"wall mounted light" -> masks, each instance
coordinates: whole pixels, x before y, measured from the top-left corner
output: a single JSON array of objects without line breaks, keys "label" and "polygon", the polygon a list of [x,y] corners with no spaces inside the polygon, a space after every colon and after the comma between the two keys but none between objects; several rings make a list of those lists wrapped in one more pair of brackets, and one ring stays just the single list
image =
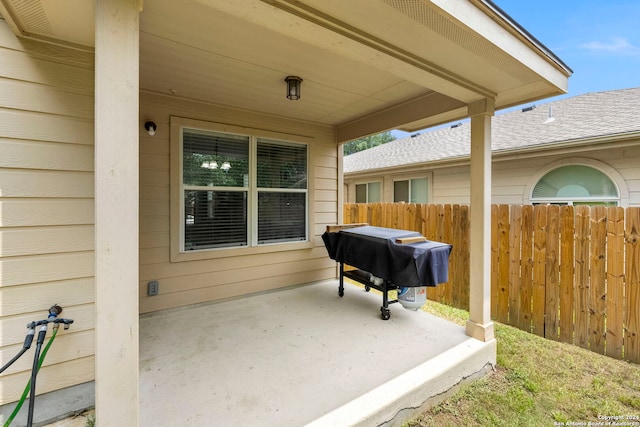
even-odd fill
[{"label": "wall mounted light", "polygon": [[297,76],[288,76],[284,79],[287,84],[287,92],[286,97],[291,100],[296,100],[300,99],[300,94],[301,82],[304,80]]},{"label": "wall mounted light", "polygon": [[154,136],[156,131],[157,127],[155,123],[151,121],[147,121],[144,126],[145,130],[147,131],[150,136]]}]

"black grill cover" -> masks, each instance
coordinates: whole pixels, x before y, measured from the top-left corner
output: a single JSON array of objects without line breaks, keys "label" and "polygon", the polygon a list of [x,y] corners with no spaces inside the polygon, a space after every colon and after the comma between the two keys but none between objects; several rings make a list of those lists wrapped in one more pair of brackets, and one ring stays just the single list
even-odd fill
[{"label": "black grill cover", "polygon": [[440,283],[448,282],[448,261],[452,245],[433,241],[420,242],[407,244],[397,244],[396,239],[401,238],[422,236],[417,232],[369,226],[345,229],[333,233],[325,232],[322,237],[330,258],[335,260],[369,272],[375,276],[385,279],[400,287],[435,286]]}]

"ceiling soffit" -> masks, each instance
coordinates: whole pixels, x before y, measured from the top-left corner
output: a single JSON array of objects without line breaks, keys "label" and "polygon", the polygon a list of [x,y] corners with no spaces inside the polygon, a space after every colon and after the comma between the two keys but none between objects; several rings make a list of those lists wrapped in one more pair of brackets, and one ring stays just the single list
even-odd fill
[{"label": "ceiling soffit", "polygon": [[[318,47],[255,24],[248,23],[241,17],[226,14],[201,4],[190,4],[187,14],[178,3],[166,0],[160,0],[147,4],[141,17],[140,44],[141,89],[152,92],[258,111],[266,111],[270,114],[332,125],[336,125],[425,94],[425,89],[385,71],[375,70],[353,59],[332,54]],[[302,100],[291,103],[283,95],[285,75],[299,75],[304,79]]]},{"label": "ceiling soffit", "polygon": [[[380,0],[392,7],[416,22],[434,32],[443,38],[449,40],[472,55],[481,58],[487,63],[520,80],[523,80],[522,66],[506,53],[475,32],[455,21],[450,16],[446,15],[432,6],[420,0]],[[531,73],[525,77],[528,82],[533,82],[535,75]]]},{"label": "ceiling soffit", "polygon": [[[539,41],[523,36],[516,23],[486,6],[484,0],[369,0],[365,1],[311,0],[259,0],[289,14],[321,27],[334,34],[376,51],[386,58],[370,65],[384,70],[393,69],[396,74],[414,83],[466,102],[472,102],[482,97],[500,99],[500,93],[515,90],[519,87],[535,85],[542,81],[554,90],[566,91],[566,79],[571,71],[548,51],[541,51]],[[442,84],[443,80],[474,93],[468,97],[463,96]],[[431,75],[431,79],[412,73],[403,74],[399,63]],[[365,53],[357,58],[367,58]]]},{"label": "ceiling soffit", "polygon": [[0,13],[11,27],[14,33],[24,37],[61,45],[80,50],[91,51],[94,44],[94,2],[83,0],[0,0]]},{"label": "ceiling soffit", "polygon": [[[141,75],[151,92],[168,93],[173,81],[188,82],[184,96],[235,107],[256,109],[287,117],[338,126],[342,134],[370,133],[403,126],[410,128],[456,120],[465,115],[464,106],[484,98],[495,99],[497,109],[563,93],[570,71],[511,30],[513,23],[485,7],[485,0],[189,0],[179,5],[187,29],[176,30],[173,0],[149,1],[141,17]],[[90,51],[93,44],[93,2],[72,0],[0,0],[0,11],[16,34]],[[226,18],[237,18],[238,25],[260,28],[253,36],[267,36],[273,42],[264,53],[250,42],[256,37],[239,41],[231,34],[221,34],[214,24]],[[292,111],[291,104],[279,105],[282,74],[296,74],[305,78],[303,99]],[[196,29],[189,25],[189,17],[199,20],[198,9],[213,18]],[[227,88],[241,88],[245,82],[247,90],[234,96]],[[168,56],[170,52],[185,57],[177,64]],[[426,99],[439,104],[427,108]],[[296,51],[288,57],[283,50]],[[149,53],[165,55],[150,58]],[[227,74],[215,73],[220,68]],[[417,113],[410,108],[421,108]]]},{"label": "ceiling soffit", "polygon": [[[241,17],[253,23],[340,55],[356,59],[375,69],[384,70],[425,88],[434,90],[465,102],[470,102],[485,97],[497,97],[495,91],[451,71],[433,61],[427,56],[416,53],[415,48],[407,49],[391,41],[387,34],[383,37],[353,25],[349,21],[363,22],[368,19],[350,13],[349,7],[359,5],[361,10],[364,2],[308,1],[304,3],[292,0],[235,0],[231,2],[224,0],[196,0],[196,1],[232,15]],[[365,7],[377,12],[366,16],[372,18],[370,25],[388,18],[383,12],[392,10],[382,3],[369,0]],[[413,40],[412,45],[420,46],[420,41]],[[404,17],[404,24],[412,24]]]}]

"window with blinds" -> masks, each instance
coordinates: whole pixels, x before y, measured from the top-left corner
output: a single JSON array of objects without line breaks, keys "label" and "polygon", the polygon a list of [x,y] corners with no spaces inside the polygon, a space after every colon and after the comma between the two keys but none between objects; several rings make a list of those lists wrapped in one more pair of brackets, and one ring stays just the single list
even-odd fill
[{"label": "window with blinds", "polygon": [[307,240],[307,146],[253,137],[228,134],[184,128],[182,132],[182,183],[184,218],[183,250],[188,251],[233,247],[253,246],[266,244]]},{"label": "window with blinds", "polygon": [[568,165],[559,167],[545,174],[536,184],[532,191],[531,200],[533,204],[545,203],[577,205],[581,204],[614,206],[618,205],[620,199],[618,189],[612,180],[601,171],[589,166],[581,165]]},{"label": "window with blinds", "polygon": [[257,139],[257,167],[258,219],[257,240],[259,244],[296,241],[306,241],[307,171],[307,151],[306,146],[285,144],[270,140]]}]

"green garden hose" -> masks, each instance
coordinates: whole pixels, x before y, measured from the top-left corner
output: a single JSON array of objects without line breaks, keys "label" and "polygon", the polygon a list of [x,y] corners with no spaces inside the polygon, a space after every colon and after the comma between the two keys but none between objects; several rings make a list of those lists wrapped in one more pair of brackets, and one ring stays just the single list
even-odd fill
[{"label": "green garden hose", "polygon": [[[8,427],[17,415],[25,401],[28,394],[30,390],[31,382],[30,378],[16,407],[10,416],[5,423],[3,427]],[[46,355],[57,334],[58,328],[54,327],[53,333],[42,352],[39,358],[37,368],[38,372],[42,365]],[[34,399],[34,396],[29,397]]]}]

